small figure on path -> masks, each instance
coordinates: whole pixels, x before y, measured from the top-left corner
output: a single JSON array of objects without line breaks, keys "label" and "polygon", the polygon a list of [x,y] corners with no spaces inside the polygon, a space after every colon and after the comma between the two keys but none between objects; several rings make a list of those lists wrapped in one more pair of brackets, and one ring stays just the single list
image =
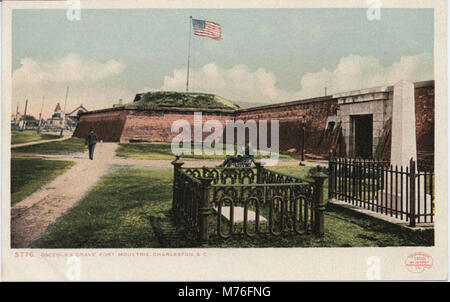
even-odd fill
[{"label": "small figure on path", "polygon": [[94,151],[96,143],[97,143],[98,139],[97,135],[95,133],[93,128],[91,128],[91,130],[86,138],[86,144],[88,145],[89,151],[89,156],[90,160],[93,160]]}]

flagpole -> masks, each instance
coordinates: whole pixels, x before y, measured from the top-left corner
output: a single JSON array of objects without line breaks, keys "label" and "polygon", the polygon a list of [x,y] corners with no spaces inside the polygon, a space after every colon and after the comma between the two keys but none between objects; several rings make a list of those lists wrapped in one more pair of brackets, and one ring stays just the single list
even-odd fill
[{"label": "flagpole", "polygon": [[188,51],[188,56],[187,73],[186,90],[187,93],[189,90],[189,78],[190,60],[190,56],[191,40],[192,22],[192,16],[190,16],[189,27],[190,28],[189,33]]}]

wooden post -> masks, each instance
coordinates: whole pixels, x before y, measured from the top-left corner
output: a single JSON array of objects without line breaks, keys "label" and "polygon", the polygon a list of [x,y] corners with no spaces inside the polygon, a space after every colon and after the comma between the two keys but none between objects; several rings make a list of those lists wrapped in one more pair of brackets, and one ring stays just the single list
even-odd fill
[{"label": "wooden post", "polygon": [[178,208],[179,204],[178,196],[179,196],[178,192],[179,186],[178,182],[179,174],[181,167],[184,163],[184,162],[179,160],[179,156],[176,156],[176,159],[170,163],[174,166],[173,185],[173,196],[172,207],[172,211],[174,211]]},{"label": "wooden post", "polygon": [[416,179],[415,170],[415,162],[411,157],[410,164],[410,189],[409,194],[410,200],[410,224],[411,228],[416,226],[415,203],[415,177]]},{"label": "wooden post", "polygon": [[14,124],[15,128],[18,128],[19,126],[19,122],[18,118],[19,112],[19,102],[17,103],[16,112],[15,118],[14,122],[15,120]]},{"label": "wooden post", "polygon": [[212,213],[212,208],[210,202],[210,193],[211,183],[214,179],[213,178],[201,177],[200,180],[202,184],[202,196],[198,210],[199,212],[199,229],[200,233],[199,236],[201,241],[205,242],[209,240],[209,217]]},{"label": "wooden post", "polygon": [[323,184],[325,180],[328,176],[322,172],[318,172],[311,176],[315,181],[314,185],[314,189],[315,193],[313,203],[314,201],[314,210],[315,216],[314,214],[315,220],[313,226],[313,231],[316,235],[320,235],[320,236],[324,234],[324,213],[325,207],[323,189]]}]

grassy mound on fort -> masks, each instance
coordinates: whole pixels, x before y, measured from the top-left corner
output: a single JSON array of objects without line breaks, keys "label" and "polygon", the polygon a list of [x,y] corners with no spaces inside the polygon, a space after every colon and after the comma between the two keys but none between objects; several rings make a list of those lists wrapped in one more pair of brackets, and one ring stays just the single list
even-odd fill
[{"label": "grassy mound on fort", "polygon": [[158,91],[156,92],[148,92],[137,96],[133,103],[130,103],[125,106],[132,106],[141,109],[151,109],[159,107],[172,107],[193,108],[224,109],[235,110],[240,107],[229,100],[213,94],[199,93],[186,93],[167,91]]}]

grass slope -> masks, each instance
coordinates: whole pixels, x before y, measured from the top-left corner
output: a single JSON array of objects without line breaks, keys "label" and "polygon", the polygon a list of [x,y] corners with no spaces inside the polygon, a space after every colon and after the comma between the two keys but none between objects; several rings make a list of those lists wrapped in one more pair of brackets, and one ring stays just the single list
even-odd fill
[{"label": "grass slope", "polygon": [[168,91],[158,91],[156,92],[147,92],[137,101],[126,105],[129,106],[134,106],[140,109],[150,109],[158,107],[171,107],[194,108],[225,109],[230,109],[232,110],[240,108],[228,100],[213,94],[199,93],[184,93]]},{"label": "grass slope", "polygon": [[56,134],[40,133],[24,131],[23,132],[19,131],[12,131],[11,134],[11,144],[18,144],[31,142],[43,140],[48,140],[61,138],[62,136]]},{"label": "grass slope", "polygon": [[83,152],[87,150],[87,146],[85,144],[85,140],[80,138],[73,137],[65,140],[58,141],[19,147],[12,149],[12,153],[25,153],[48,154],[68,154],[72,153]]},{"label": "grass slope", "polygon": [[[42,239],[35,243],[35,247],[44,248],[136,248],[189,247],[200,246],[182,226],[175,224],[170,212],[172,195],[172,170],[122,169],[103,177],[87,197],[60,219]],[[311,235],[274,237],[270,238],[262,236],[251,239],[245,238],[226,240],[213,240],[202,247],[339,247],[362,246],[409,246],[433,244],[433,232],[414,233],[375,219],[361,216],[340,208],[328,207],[325,213],[325,235],[320,238]],[[298,167],[298,175],[304,175],[307,169]],[[292,172],[294,168],[276,168],[284,172]]]},{"label": "grass slope", "polygon": [[13,204],[24,199],[25,198],[30,195],[44,185],[48,183],[73,166],[74,162],[67,161],[51,160],[20,158],[13,158],[11,161],[11,203]]}]

